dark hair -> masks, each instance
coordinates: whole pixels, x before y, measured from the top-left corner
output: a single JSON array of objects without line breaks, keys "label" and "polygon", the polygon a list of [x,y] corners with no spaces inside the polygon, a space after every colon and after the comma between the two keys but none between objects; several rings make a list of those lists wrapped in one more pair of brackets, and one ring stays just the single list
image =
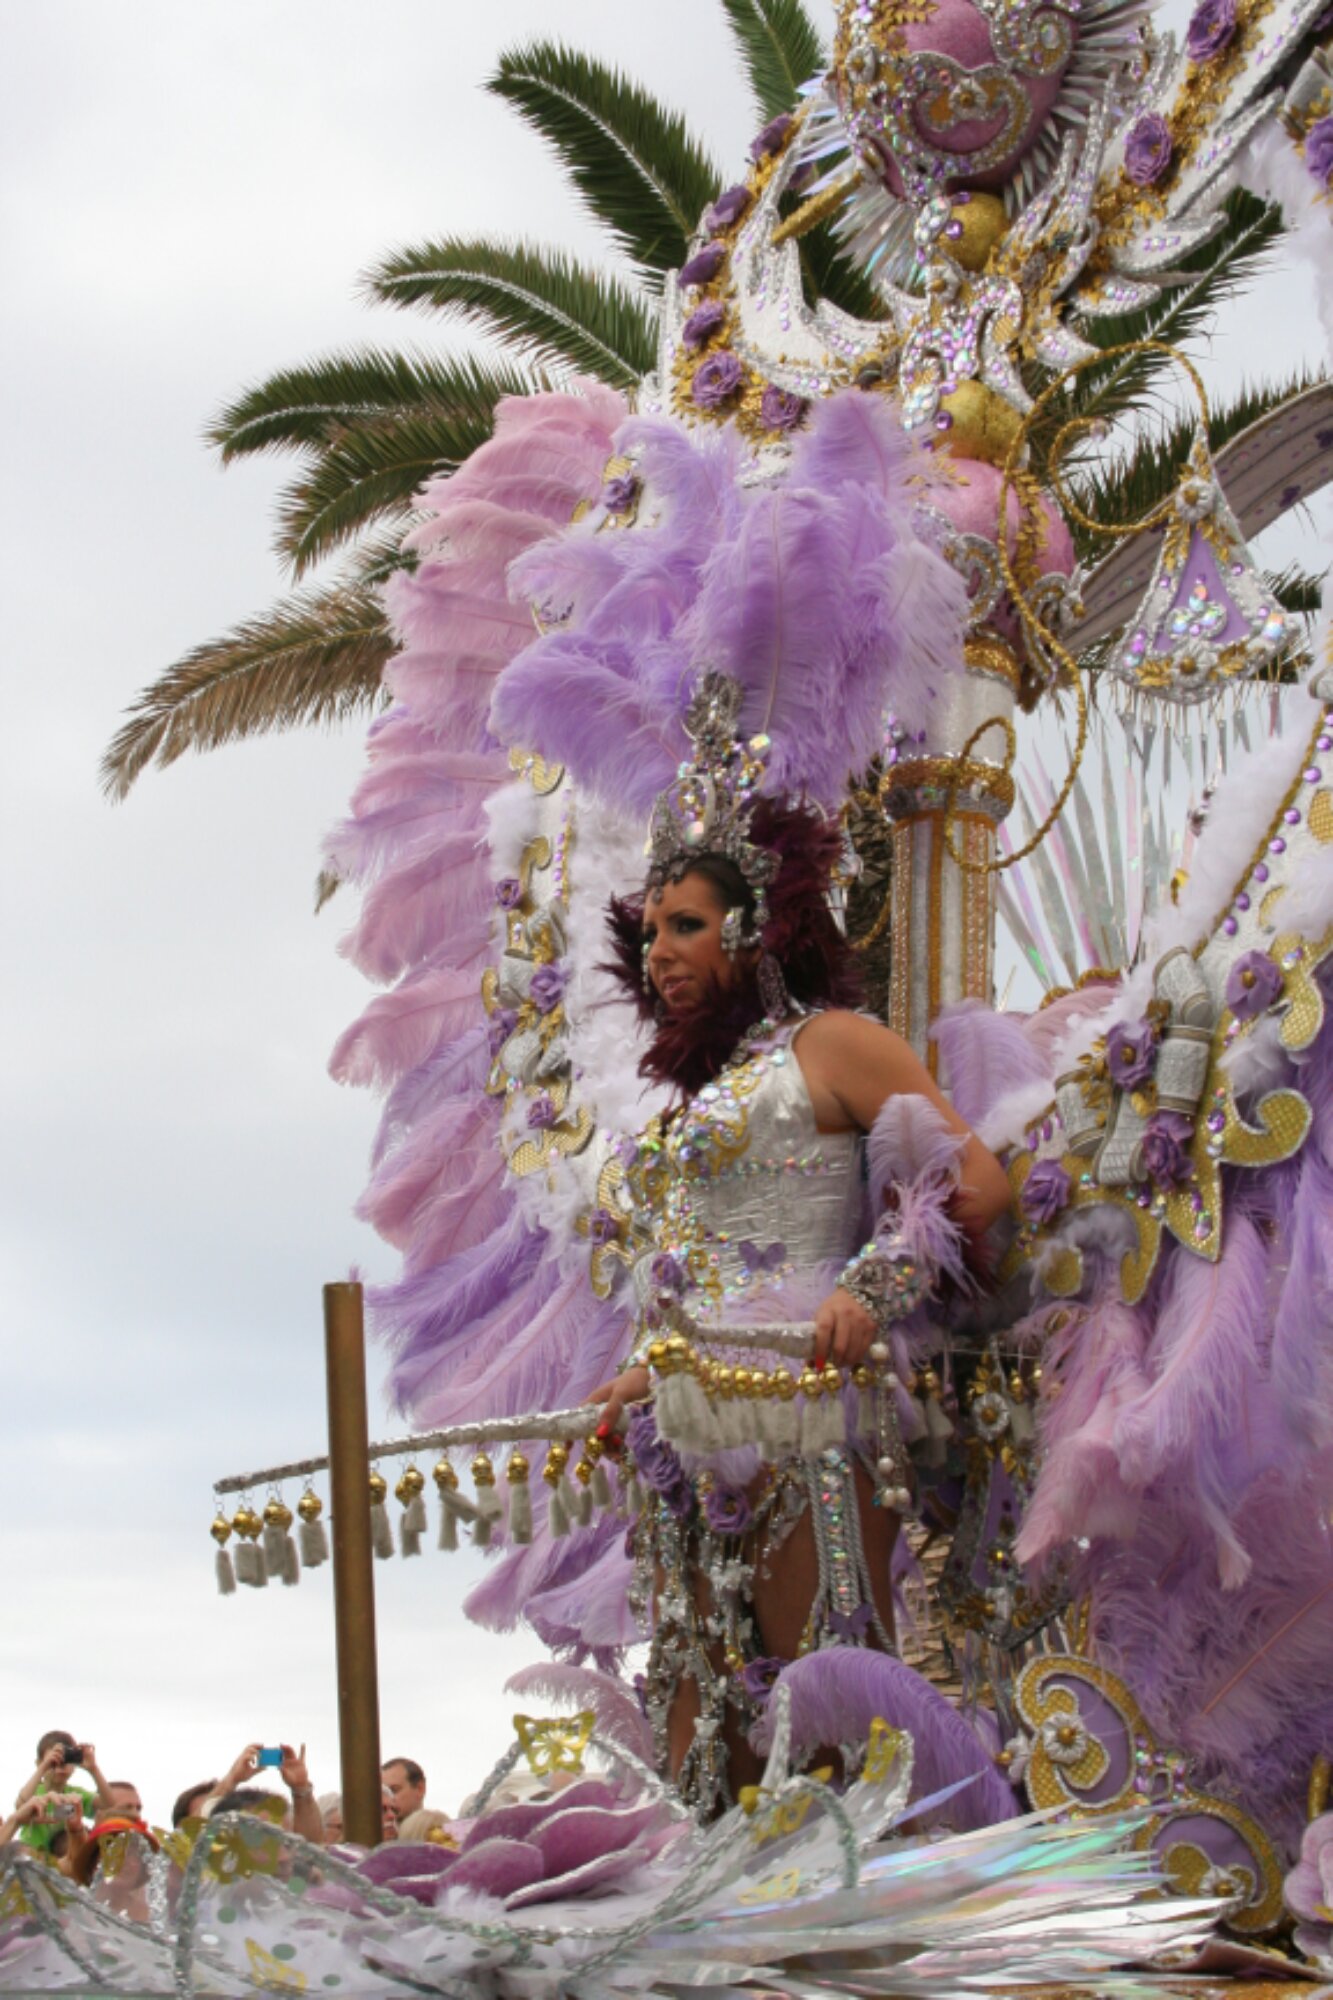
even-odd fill
[{"label": "dark hair", "polygon": [[36,1758],[38,1763],[50,1748],[56,1745],[74,1744],[75,1740],[70,1732],[60,1729],[45,1732],[38,1740]]},{"label": "dark hair", "polygon": [[402,1766],[408,1784],[414,1787],[425,1787],[425,1775],[422,1767],[413,1760],[403,1757],[392,1757],[384,1762],[381,1768],[382,1775],[395,1765]]},{"label": "dark hair", "polygon": [[[756,803],[749,837],[779,856],[778,874],[767,890],[768,917],[763,929],[763,949],[777,959],[791,1001],[804,1008],[857,1007],[863,995],[856,959],[828,904],[832,877],[844,851],[840,826],[809,804],[782,804],[762,798]],[[607,966],[633,1000],[640,1019],[654,1024],[654,1038],[639,1063],[639,1074],[691,1094],[720,1073],[743,1034],[764,1016],[756,965],[737,959],[736,979],[725,988],[715,983],[700,1005],[686,1013],[659,1018],[654,995],[644,991],[642,953],[645,898],[641,895],[611,901],[608,916],[614,958]],[[737,866],[723,855],[703,853],[678,878],[700,875],[715,888],[725,907],[740,907],[748,923],[754,916],[754,895]]]},{"label": "dark hair", "polygon": [[202,1794],[207,1795],[212,1791],[217,1782],[216,1778],[187,1787],[177,1798],[172,1808],[172,1828],[179,1827],[186,1818],[190,1816],[190,1807],[193,1801]]},{"label": "dark hair", "polygon": [[231,1812],[262,1811],[280,1796],[261,1787],[245,1786],[236,1788],[222,1796],[213,1806],[211,1816]]}]

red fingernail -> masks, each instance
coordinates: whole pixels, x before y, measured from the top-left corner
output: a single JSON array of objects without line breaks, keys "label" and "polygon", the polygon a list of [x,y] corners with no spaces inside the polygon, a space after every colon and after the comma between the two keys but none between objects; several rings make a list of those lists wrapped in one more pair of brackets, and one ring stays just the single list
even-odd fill
[{"label": "red fingernail", "polygon": [[599,1439],[603,1439],[610,1435],[611,1427],[609,1422],[604,1422],[597,1427],[595,1434]]}]

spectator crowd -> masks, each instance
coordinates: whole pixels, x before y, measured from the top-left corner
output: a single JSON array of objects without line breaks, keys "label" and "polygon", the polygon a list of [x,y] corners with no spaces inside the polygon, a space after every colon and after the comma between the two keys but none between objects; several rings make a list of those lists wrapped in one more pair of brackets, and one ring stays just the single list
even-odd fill
[{"label": "spectator crowd", "polygon": [[[107,1780],[94,1745],[63,1729],[47,1730],[38,1740],[34,1768],[17,1793],[12,1812],[0,1819],[0,1859],[14,1842],[43,1856],[66,1877],[86,1888],[93,1884],[107,1843],[119,1836],[138,1835],[155,1851],[167,1829],[149,1824],[138,1784],[127,1779]],[[247,1745],[224,1774],[185,1786],[170,1811],[172,1831],[222,1813],[252,1814],[276,1823],[315,1845],[345,1846],[341,1795],[335,1791],[317,1795],[306,1762],[305,1747]],[[396,1756],[382,1766],[381,1845],[399,1840],[457,1846],[449,1815],[426,1806],[426,1774],[414,1759]],[[123,1913],[133,1918],[141,1915],[132,1897]]]}]

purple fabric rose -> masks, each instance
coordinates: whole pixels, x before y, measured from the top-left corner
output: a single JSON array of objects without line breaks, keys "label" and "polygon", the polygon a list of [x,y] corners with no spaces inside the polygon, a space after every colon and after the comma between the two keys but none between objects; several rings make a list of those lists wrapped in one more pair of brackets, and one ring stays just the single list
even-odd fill
[{"label": "purple fabric rose", "polygon": [[606,1208],[598,1207],[589,1218],[588,1232],[590,1241],[596,1245],[604,1245],[618,1238],[620,1231],[619,1219]]},{"label": "purple fabric rose", "polygon": [[791,114],[781,113],[768,122],[755,137],[749,148],[749,156],[756,164],[779,151],[794,121]]},{"label": "purple fabric rose", "polygon": [[1157,113],[1148,113],[1139,118],[1130,129],[1125,143],[1124,166],[1127,176],[1138,185],[1145,186],[1155,183],[1167,169],[1173,154],[1173,140],[1170,126],[1165,118]]},{"label": "purple fabric rose", "polygon": [[744,212],[750,201],[749,189],[742,184],[738,184],[724,191],[705,213],[702,220],[703,226],[711,235],[733,225]]},{"label": "purple fabric rose", "polygon": [[1333,1811],[1314,1818],[1304,1829],[1297,1866],[1284,1878],[1283,1894],[1289,1908],[1302,1922],[1295,1935],[1298,1947],[1318,1963],[1322,1959],[1333,1961]]},{"label": "purple fabric rose", "polygon": [[609,513],[617,515],[627,513],[632,506],[638,491],[639,481],[633,473],[621,473],[606,481],[603,487],[601,497],[602,504]]},{"label": "purple fabric rose", "polygon": [[469,1826],[457,1852],[430,1845],[385,1844],[358,1864],[360,1872],[384,1887],[430,1905],[458,1888],[498,1898],[512,1911],[580,1895],[598,1896],[649,1864],[679,1833],[679,1825],[665,1802],[598,1779],[582,1779],[547,1800],[492,1808]]},{"label": "purple fabric rose", "polygon": [[725,318],[725,308],[719,299],[705,299],[688,317],[682,328],[682,339],[688,348],[697,349],[705,345],[711,336],[722,324]]},{"label": "purple fabric rose", "polygon": [[1244,954],[1232,967],[1225,988],[1225,1003],[1237,1020],[1247,1021],[1266,1011],[1283,993],[1283,979],[1280,971],[1265,951],[1253,950]]},{"label": "purple fabric rose", "polygon": [[564,967],[556,963],[539,965],[534,972],[529,990],[530,998],[540,1013],[549,1014],[559,1003],[564,993],[567,975]]},{"label": "purple fabric rose", "polygon": [[1236,26],[1236,0],[1200,0],[1189,21],[1186,38],[1186,52],[1194,63],[1204,63],[1222,52],[1233,38]]},{"label": "purple fabric rose", "polygon": [[746,1663],[739,1677],[743,1691],[752,1701],[762,1704],[767,1702],[780,1673],[787,1662],[777,1657],[761,1656]]},{"label": "purple fabric rose", "polygon": [[682,266],[678,276],[678,286],[702,285],[709,282],[716,276],[727,256],[725,243],[714,241],[706,244]]},{"label": "purple fabric rose", "polygon": [[654,1254],[650,1264],[650,1277],[654,1288],[659,1291],[680,1292],[684,1287],[685,1273],[679,1260],[671,1252],[661,1252]]},{"label": "purple fabric rose", "polygon": [[517,1015],[512,1009],[502,1008],[495,1011],[489,1018],[487,1025],[487,1034],[490,1051],[493,1056],[499,1053],[504,1044],[514,1032],[517,1025]]},{"label": "purple fabric rose", "polygon": [[666,1506],[681,1518],[687,1517],[693,1506],[693,1488],[674,1449],[658,1436],[654,1414],[651,1408],[640,1405],[629,1412],[626,1428],[626,1444],[643,1483],[659,1495]]},{"label": "purple fabric rose", "polygon": [[547,1092],[541,1092],[529,1102],[526,1117],[527,1126],[533,1130],[547,1130],[554,1126],[558,1115],[553,1100]]},{"label": "purple fabric rose", "polygon": [[1049,1225],[1068,1203],[1072,1185],[1069,1174],[1057,1159],[1047,1158],[1035,1162],[1024,1184],[1020,1198],[1020,1206],[1026,1218],[1041,1226]]},{"label": "purple fabric rose", "polygon": [[1307,134],[1304,149],[1304,159],[1308,171],[1321,186],[1327,186],[1333,183],[1333,116],[1328,116],[1316,122]]},{"label": "purple fabric rose", "polygon": [[742,1490],[718,1483],[711,1488],[704,1499],[703,1510],[707,1525],[715,1534],[733,1536],[745,1534],[753,1518],[750,1502]]},{"label": "purple fabric rose", "polygon": [[521,903],[523,894],[521,881],[515,877],[510,876],[499,879],[494,887],[494,899],[501,908],[511,911]]},{"label": "purple fabric rose", "polygon": [[761,420],[765,428],[784,432],[794,429],[802,420],[808,407],[807,401],[770,383],[764,390],[761,400]]},{"label": "purple fabric rose", "polygon": [[735,394],[743,379],[743,368],[737,357],[724,348],[709,356],[696,371],[692,386],[692,397],[697,406],[707,409],[717,408]]},{"label": "purple fabric rose", "polygon": [[1113,1084],[1132,1090],[1147,1082],[1152,1074],[1157,1054],[1157,1033],[1151,1021],[1143,1017],[1136,1023],[1116,1022],[1106,1036],[1106,1056],[1108,1073]]},{"label": "purple fabric rose", "polygon": [[1190,1147],[1194,1132],[1193,1122],[1183,1114],[1171,1111],[1159,1111],[1150,1118],[1140,1144],[1141,1159],[1150,1179],[1160,1187],[1166,1189],[1177,1187],[1190,1178],[1192,1171]]}]

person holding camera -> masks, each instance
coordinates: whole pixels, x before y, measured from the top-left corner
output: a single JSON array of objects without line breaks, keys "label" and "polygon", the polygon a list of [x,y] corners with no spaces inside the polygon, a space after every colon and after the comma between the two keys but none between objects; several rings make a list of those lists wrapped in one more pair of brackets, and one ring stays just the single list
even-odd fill
[{"label": "person holding camera", "polygon": [[[46,1732],[38,1741],[35,1770],[20,1790],[15,1801],[16,1812],[34,1800],[56,1795],[69,1807],[78,1801],[80,1817],[91,1824],[98,1811],[115,1805],[114,1796],[99,1767],[93,1744],[76,1742],[70,1732],[55,1730]],[[31,1814],[18,1833],[19,1840],[41,1851],[49,1852],[70,1811],[53,1815]],[[92,1779],[96,1790],[92,1792],[72,1781],[79,1770]]]}]

